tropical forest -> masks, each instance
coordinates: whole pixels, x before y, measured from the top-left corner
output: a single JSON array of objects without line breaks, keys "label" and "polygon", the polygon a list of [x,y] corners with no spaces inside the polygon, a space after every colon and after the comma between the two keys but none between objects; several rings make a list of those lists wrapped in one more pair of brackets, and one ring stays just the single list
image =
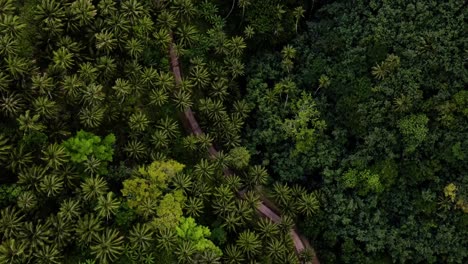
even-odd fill
[{"label": "tropical forest", "polygon": [[468,264],[468,4],[462,0],[0,0],[0,264],[393,264]]}]

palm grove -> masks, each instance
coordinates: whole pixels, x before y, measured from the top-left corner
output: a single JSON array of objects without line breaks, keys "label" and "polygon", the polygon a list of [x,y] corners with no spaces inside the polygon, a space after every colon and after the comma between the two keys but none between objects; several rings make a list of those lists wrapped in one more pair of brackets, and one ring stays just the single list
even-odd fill
[{"label": "palm grove", "polygon": [[[468,107],[465,22],[467,11],[463,1],[391,1],[167,0],[0,0],[0,263],[309,263],[316,253],[322,263],[466,263],[468,204],[467,191]],[[315,246],[299,250],[292,234],[299,229]],[[261,216],[261,206],[281,214],[281,218]]]},{"label": "palm grove", "polygon": [[[231,93],[237,89],[236,79],[244,74],[243,52],[246,47],[245,37],[252,37],[252,32],[229,33],[225,31],[226,21],[218,13],[217,5],[209,1],[139,1],[135,0],[21,1],[0,0],[1,57],[1,118],[0,156],[2,171],[0,226],[2,241],[0,248],[0,263],[241,263],[252,262],[277,263],[297,263],[311,254],[295,252],[290,235],[295,220],[290,216],[277,223],[256,214],[263,185],[269,180],[265,167],[249,164],[250,154],[241,144],[240,132],[250,108],[240,95]],[[208,125],[207,133],[197,136],[185,133],[179,114],[191,107],[195,108],[202,124]],[[298,205],[296,211],[309,215],[319,208],[314,194],[300,187],[297,195],[310,200],[308,206]],[[169,49],[179,58],[178,64],[184,74],[179,84],[171,69]],[[213,143],[224,151],[210,159],[207,150]],[[222,172],[230,167],[227,178]]]}]

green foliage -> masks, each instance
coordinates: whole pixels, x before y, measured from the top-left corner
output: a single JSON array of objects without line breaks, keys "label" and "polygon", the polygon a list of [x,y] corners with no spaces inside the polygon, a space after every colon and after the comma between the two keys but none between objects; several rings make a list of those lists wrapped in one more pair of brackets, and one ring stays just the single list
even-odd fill
[{"label": "green foliage", "polygon": [[[127,203],[130,208],[135,209],[138,214],[145,214],[145,208],[141,207],[146,203],[151,202],[156,202],[163,193],[168,188],[169,184],[174,177],[183,170],[185,166],[173,160],[168,161],[156,161],[146,167],[142,167],[138,169],[138,176],[124,181],[123,184],[122,195],[127,198]],[[173,202],[182,202],[182,199],[177,194],[177,199],[172,199]],[[167,196],[166,201],[169,202],[173,196]],[[166,223],[170,225],[175,223]],[[165,205],[170,207],[170,204]]]},{"label": "green foliage", "polygon": [[368,170],[360,171],[352,169],[344,173],[342,180],[343,183],[346,188],[354,188],[358,189],[358,193],[361,195],[365,195],[371,192],[379,193],[383,191],[383,187],[378,174],[373,173]]},{"label": "green foliage", "polygon": [[75,137],[70,138],[62,143],[62,145],[66,150],[69,156],[71,161],[78,164],[83,164],[87,161],[92,157],[100,161],[100,164],[98,172],[101,174],[105,174],[107,171],[107,162],[112,161],[113,152],[113,145],[115,141],[115,137],[112,133],[108,135],[103,139],[91,133],[80,130]]},{"label": "green foliage", "polygon": [[176,227],[176,231],[178,236],[180,240],[184,241],[188,241],[192,243],[195,250],[201,253],[205,251],[210,251],[214,252],[217,256],[221,256],[222,252],[213,242],[207,239],[212,234],[208,227],[202,226],[197,225],[197,224],[193,218],[189,217],[190,218],[181,218],[179,226]]},{"label": "green foliage", "polygon": [[405,151],[409,153],[414,152],[418,146],[422,144],[425,141],[428,131],[427,125],[429,120],[426,115],[419,114],[421,115],[413,115],[404,118],[400,120],[398,124],[400,131],[403,136],[403,140],[406,145]]},{"label": "green foliage", "polygon": [[[466,258],[466,184],[466,139],[466,87],[467,73],[464,67],[466,54],[463,1],[453,0],[445,2],[429,1],[352,1],[329,1],[313,13],[314,20],[308,21],[307,28],[293,40],[267,54],[262,52],[251,58],[246,68],[246,102],[253,106],[243,136],[243,144],[252,152],[252,162],[262,162],[274,180],[297,183],[312,189],[320,189],[315,198],[323,202],[324,206],[308,213],[295,202],[304,198],[293,195],[292,187],[282,184],[273,184],[273,197],[282,210],[291,216],[300,209],[305,214],[303,226],[307,234],[319,244],[318,255],[322,263],[384,263],[388,262],[463,263]],[[263,1],[257,1],[253,6],[261,6]],[[261,11],[273,13],[273,9]],[[275,248],[275,242],[271,242],[271,248]],[[283,206],[288,203],[296,206]]]},{"label": "green foliage", "polygon": [[227,156],[227,161],[231,167],[238,169],[242,169],[248,166],[248,165],[250,161],[250,154],[248,150],[244,147],[237,147],[232,149],[231,149]]}]

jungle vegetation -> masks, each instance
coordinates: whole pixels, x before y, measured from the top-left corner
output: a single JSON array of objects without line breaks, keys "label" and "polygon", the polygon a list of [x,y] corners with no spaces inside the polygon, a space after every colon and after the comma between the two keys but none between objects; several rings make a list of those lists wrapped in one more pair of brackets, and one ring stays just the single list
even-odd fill
[{"label": "jungle vegetation", "polygon": [[0,263],[67,263],[75,264],[108,263],[182,264],[251,263],[467,263],[468,257],[468,91],[466,18],[468,13],[464,0],[327,1],[257,0],[0,0]]}]

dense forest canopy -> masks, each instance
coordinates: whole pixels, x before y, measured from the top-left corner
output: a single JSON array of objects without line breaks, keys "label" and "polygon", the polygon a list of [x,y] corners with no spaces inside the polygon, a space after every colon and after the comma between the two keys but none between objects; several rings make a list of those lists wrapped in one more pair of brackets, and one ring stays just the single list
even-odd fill
[{"label": "dense forest canopy", "polygon": [[468,117],[466,5],[462,0],[371,1],[209,0],[0,0],[0,263],[234,263],[466,263],[468,259]]}]

